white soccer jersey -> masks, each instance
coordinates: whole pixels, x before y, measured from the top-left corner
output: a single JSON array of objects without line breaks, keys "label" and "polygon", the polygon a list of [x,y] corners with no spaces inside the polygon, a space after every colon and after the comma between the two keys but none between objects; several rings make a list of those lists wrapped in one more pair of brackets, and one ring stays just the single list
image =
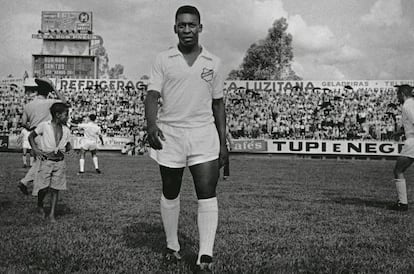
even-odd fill
[{"label": "white soccer jersey", "polygon": [[414,138],[414,98],[410,97],[411,98],[406,99],[402,107],[402,123],[404,128],[405,134],[407,138]]},{"label": "white soccer jersey", "polygon": [[101,136],[101,130],[99,126],[95,123],[91,121],[90,122],[78,124],[77,126],[80,128],[84,129],[84,139],[92,140],[96,142],[98,141],[99,137],[100,134]]},{"label": "white soccer jersey", "polygon": [[27,149],[31,149],[31,146],[29,142],[28,138],[30,134],[30,131],[26,130],[28,129],[23,128],[21,132],[22,138],[22,147]]},{"label": "white soccer jersey", "polygon": [[162,100],[162,105],[159,110],[158,117],[158,122],[164,123],[176,127],[201,127],[214,122],[212,107],[212,100],[222,98],[224,82],[220,70],[220,59],[208,52],[204,47],[192,66],[188,65],[183,55],[176,46],[166,51],[160,53],[156,58],[155,63],[152,68],[149,81],[148,90],[154,90],[160,92]]}]

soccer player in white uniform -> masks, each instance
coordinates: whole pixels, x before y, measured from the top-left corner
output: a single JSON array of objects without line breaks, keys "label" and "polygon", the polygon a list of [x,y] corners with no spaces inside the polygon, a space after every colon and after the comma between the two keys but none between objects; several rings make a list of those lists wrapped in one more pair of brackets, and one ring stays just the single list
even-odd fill
[{"label": "soccer player in white uniform", "polygon": [[[23,127],[21,131],[21,133],[19,137],[19,141],[21,141],[22,145],[22,153],[23,167],[26,168],[27,166],[31,167],[34,161],[34,157],[32,156],[30,143],[29,142],[28,137],[30,133],[30,131]],[[29,165],[27,159],[29,154]]]},{"label": "soccer player in white uniform", "polygon": [[77,124],[76,126],[84,130],[84,135],[80,141],[80,148],[79,173],[82,174],[84,173],[85,159],[86,152],[90,150],[94,166],[97,173],[101,173],[100,169],[99,169],[97,152],[98,148],[98,140],[100,140],[102,145],[104,144],[103,138],[101,134],[101,129],[99,125],[95,123],[96,117],[95,113],[88,116],[89,120],[85,123]]},{"label": "soccer player in white uniform", "polygon": [[[167,241],[167,259],[180,260],[180,246],[178,238],[178,223],[180,207],[180,190],[184,168],[188,166],[193,177],[198,203],[199,252],[196,264],[197,269],[202,272],[211,272],[214,240],[218,223],[218,205],[216,195],[216,187],[219,176],[219,169],[228,159],[228,154],[225,138],[225,111],[223,97],[223,78],[219,72],[220,60],[199,44],[198,38],[202,28],[199,11],[194,6],[182,6],[176,11],[174,30],[178,37],[178,45],[158,54],[151,71],[147,95],[145,102],[145,114],[147,122],[148,141],[150,145],[150,155],[159,165],[162,182],[162,194],[160,202],[161,214]],[[158,99],[162,98],[162,106],[158,109]]]},{"label": "soccer player in white uniform", "polygon": [[414,108],[413,87],[406,85],[397,86],[397,96],[398,100],[402,105],[402,123],[406,139],[404,142],[404,145],[400,154],[396,161],[394,169],[394,180],[397,192],[398,198],[397,203],[389,207],[390,209],[400,211],[408,211],[408,205],[406,185],[406,180],[404,174],[407,168],[411,166],[414,161]]}]

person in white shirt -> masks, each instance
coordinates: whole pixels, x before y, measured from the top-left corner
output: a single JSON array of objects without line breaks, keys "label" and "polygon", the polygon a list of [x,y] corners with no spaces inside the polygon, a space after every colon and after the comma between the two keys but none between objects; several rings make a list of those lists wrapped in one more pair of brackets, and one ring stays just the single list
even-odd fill
[{"label": "person in white shirt", "polygon": [[396,203],[389,207],[389,209],[399,211],[408,211],[408,203],[406,185],[406,181],[404,173],[412,164],[414,161],[414,106],[413,87],[404,84],[396,86],[397,88],[397,99],[402,105],[402,122],[403,128],[395,134],[400,135],[404,133],[406,140],[404,141],[404,145],[397,160],[393,171],[394,173],[394,182],[396,187],[398,199]]},{"label": "person in white shirt", "polygon": [[[31,151],[31,147],[29,142],[28,137],[30,133],[30,131],[23,127],[20,135],[18,138],[18,142],[21,143],[22,147],[22,153],[23,167],[25,168],[29,166],[30,167],[31,167],[34,161],[34,158]],[[29,156],[29,163],[27,160],[28,157],[26,156]]]},{"label": "person in white shirt", "polygon": [[[218,204],[216,196],[216,188],[219,176],[219,168],[225,165],[228,160],[228,153],[226,145],[226,123],[223,95],[224,82],[220,70],[220,59],[209,52],[199,44],[198,39],[199,34],[202,30],[199,11],[194,6],[182,6],[176,11],[174,30],[178,37],[178,45],[162,52],[157,56],[150,75],[147,95],[145,101],[145,114],[147,121],[148,142],[151,148],[150,155],[159,165],[162,182],[162,193],[160,201],[162,219],[166,236],[167,246],[165,259],[175,261],[181,259],[178,237],[178,223],[180,207],[180,190],[184,168],[188,166],[192,175],[198,201],[198,215],[197,219],[199,234],[199,250],[196,265],[197,269],[203,273],[211,273],[214,240],[218,223]],[[162,104],[159,108],[159,99],[162,99]]]},{"label": "person in white shirt", "polygon": [[80,150],[79,171],[79,175],[84,173],[85,160],[86,152],[91,152],[93,162],[95,169],[96,173],[101,173],[99,168],[97,152],[98,148],[98,140],[100,140],[101,144],[104,144],[103,138],[101,133],[101,129],[99,125],[95,123],[96,118],[97,118],[95,114],[91,114],[88,116],[89,120],[85,123],[75,124],[76,127],[83,129],[84,135],[80,141]]}]

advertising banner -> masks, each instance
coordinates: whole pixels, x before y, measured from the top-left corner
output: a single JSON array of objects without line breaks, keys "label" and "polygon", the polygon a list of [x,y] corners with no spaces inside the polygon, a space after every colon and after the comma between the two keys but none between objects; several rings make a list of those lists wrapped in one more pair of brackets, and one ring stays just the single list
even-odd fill
[{"label": "advertising banner", "polygon": [[99,40],[98,36],[97,35],[82,33],[76,33],[67,31],[63,31],[59,32],[55,31],[56,32],[52,32],[42,33],[32,34],[32,38],[35,39],[56,40]]},{"label": "advertising banner", "polygon": [[268,144],[266,140],[262,140],[242,139],[234,139],[236,140],[232,140],[232,144],[231,149],[232,152],[244,152],[255,153],[268,152]]},{"label": "advertising banner", "polygon": [[41,24],[41,31],[45,33],[48,32],[72,31],[76,33],[92,33],[92,12],[78,11],[42,11]]},{"label": "advertising banner", "polygon": [[[105,145],[101,145],[99,141],[98,144],[98,149],[101,150],[114,150],[121,151],[125,144],[132,141],[133,143],[133,138],[131,137],[107,137],[103,136],[104,144]],[[74,149],[80,149],[80,146],[82,141],[81,137],[73,137],[71,141],[72,145]]]},{"label": "advertising banner", "polygon": [[341,140],[286,140],[282,139],[274,140],[252,140],[248,139],[240,140],[232,140],[231,152],[238,152],[263,153],[295,154],[324,155],[343,155],[366,156],[397,156],[403,147],[403,143],[395,142],[373,141],[366,140],[364,141],[357,140],[353,141]]},{"label": "advertising banner", "polygon": [[147,81],[143,80],[138,80],[116,79],[60,79],[57,83],[57,89],[71,89],[77,91],[84,89],[100,87],[100,88],[104,89],[108,88],[112,90],[129,89],[140,91],[145,91],[147,87]]},{"label": "advertising banner", "polygon": [[[98,141],[98,149],[103,150],[108,150],[121,151],[125,144],[129,142],[133,142],[133,137],[109,137],[103,136],[104,144],[105,145],[101,145]],[[9,149],[15,150],[16,149],[21,149],[21,145],[18,144],[18,135],[11,135],[9,136],[0,136],[0,151],[6,151]],[[72,147],[75,149],[80,149],[81,137],[75,136],[71,140]]]},{"label": "advertising banner", "polygon": [[382,90],[393,89],[395,85],[405,84],[414,85],[414,80],[348,80],[344,81],[326,80],[320,80],[314,81],[311,80],[307,81],[225,81],[225,90],[228,92],[233,92],[239,90],[247,90],[259,92],[286,93],[293,89],[297,89],[309,92],[317,90],[324,91],[342,91],[346,92],[347,89],[368,91],[370,92],[374,92]]}]

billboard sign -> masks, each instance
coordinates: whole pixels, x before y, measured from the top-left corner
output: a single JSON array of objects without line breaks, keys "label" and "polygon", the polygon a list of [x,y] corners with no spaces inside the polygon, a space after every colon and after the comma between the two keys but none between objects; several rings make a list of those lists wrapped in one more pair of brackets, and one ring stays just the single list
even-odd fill
[{"label": "billboard sign", "polygon": [[83,34],[92,34],[92,12],[78,11],[42,11],[41,28],[42,33],[52,33],[56,34],[61,31],[65,32],[69,32]]},{"label": "billboard sign", "polygon": [[95,78],[95,56],[65,56],[57,55],[53,56],[39,55],[33,55],[33,68],[34,66],[33,74],[41,77],[45,76],[51,78]]},{"label": "billboard sign", "polygon": [[236,140],[232,140],[231,149],[231,151],[236,152],[247,152],[254,153],[267,152],[268,150],[267,140],[262,140],[244,139],[234,139]]},{"label": "billboard sign", "polygon": [[147,81],[143,80],[114,79],[60,79],[57,83],[57,88],[65,90],[68,89],[79,91],[84,89],[97,88],[115,90],[125,89],[129,90],[129,89],[137,91],[145,91],[147,88]]},{"label": "billboard sign", "polygon": [[243,90],[247,91],[277,93],[288,93],[295,89],[301,90],[307,92],[311,92],[315,91],[318,92],[345,91],[351,89],[355,91],[357,90],[371,92],[393,90],[395,85],[405,84],[414,85],[414,80],[348,80],[344,81],[338,80],[324,80],[292,81],[251,81],[229,80],[224,82],[226,92],[233,92]]},{"label": "billboard sign", "polygon": [[65,31],[57,32],[56,30],[56,32],[32,34],[32,38],[36,39],[57,40],[99,40],[98,36],[92,34],[80,33],[72,33],[69,31]]}]

